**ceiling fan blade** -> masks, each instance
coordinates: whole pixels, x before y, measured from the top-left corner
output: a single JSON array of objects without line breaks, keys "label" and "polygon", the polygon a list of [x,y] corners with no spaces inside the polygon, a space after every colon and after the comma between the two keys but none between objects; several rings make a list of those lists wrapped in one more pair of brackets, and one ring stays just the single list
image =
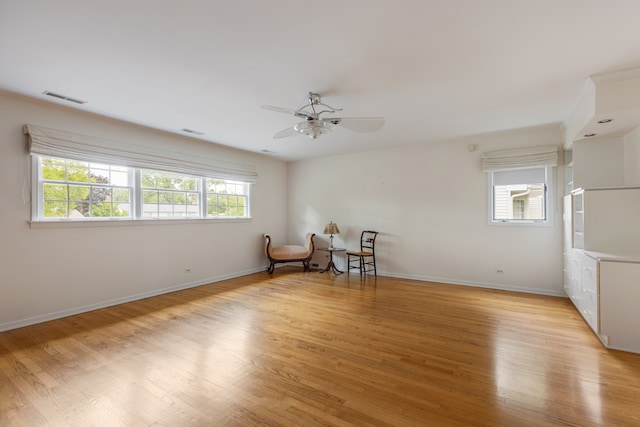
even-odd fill
[{"label": "ceiling fan blade", "polygon": [[274,106],[268,105],[263,105],[262,108],[269,110],[283,113],[293,115],[297,117],[308,119],[307,118],[317,119],[317,115],[314,115],[310,113],[305,112],[305,111],[289,109],[281,107]]},{"label": "ceiling fan blade", "polygon": [[294,110],[280,107],[268,105],[262,105],[262,108],[265,109],[269,110],[283,113],[288,114],[295,115],[296,111]]},{"label": "ceiling fan blade", "polygon": [[275,139],[284,138],[294,136],[300,135],[300,134],[296,129],[292,127],[293,128],[288,128],[277,133],[272,137]]},{"label": "ceiling fan blade", "polygon": [[385,119],[382,117],[355,117],[353,118],[326,118],[321,120],[330,122],[335,125],[339,125],[352,131],[364,133],[374,132],[379,130],[385,125]]}]

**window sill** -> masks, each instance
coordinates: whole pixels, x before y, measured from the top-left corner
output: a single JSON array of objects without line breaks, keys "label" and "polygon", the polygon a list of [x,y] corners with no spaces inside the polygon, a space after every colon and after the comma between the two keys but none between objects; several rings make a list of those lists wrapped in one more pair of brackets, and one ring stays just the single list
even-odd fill
[{"label": "window sill", "polygon": [[553,227],[553,221],[489,221],[489,225],[494,226],[520,227]]},{"label": "window sill", "polygon": [[199,219],[155,219],[133,220],[68,220],[46,221],[28,221],[30,228],[35,229],[58,228],[81,228],[114,227],[139,226],[174,225],[195,225],[249,222],[253,218],[229,218]]}]

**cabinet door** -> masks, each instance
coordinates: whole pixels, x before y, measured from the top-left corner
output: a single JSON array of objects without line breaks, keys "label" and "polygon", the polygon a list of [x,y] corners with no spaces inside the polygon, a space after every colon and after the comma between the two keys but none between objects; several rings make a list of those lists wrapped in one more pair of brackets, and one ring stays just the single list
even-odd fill
[{"label": "cabinet door", "polygon": [[[583,210],[582,225],[584,249],[613,254],[620,253],[637,253],[640,239],[640,227],[638,227],[638,212],[640,212],[640,189],[633,188],[621,189],[583,190]],[[578,224],[574,223],[574,229],[578,229]],[[574,203],[578,200],[574,197]]]},{"label": "cabinet door", "polygon": [[567,296],[571,297],[572,277],[572,265],[573,261],[572,259],[574,250],[572,248],[572,195],[568,195],[563,197],[563,274],[563,284],[564,290]]},{"label": "cabinet door", "polygon": [[573,193],[572,200],[572,247],[578,249],[585,249],[585,244],[584,201],[584,191]]},{"label": "cabinet door", "polygon": [[568,251],[563,254],[564,265],[563,263],[563,287],[566,295],[570,298],[571,296],[571,282],[572,278],[571,265],[572,260],[571,259],[571,255],[569,251]]},{"label": "cabinet door", "polygon": [[572,248],[573,246],[572,242],[573,226],[573,222],[572,217],[573,213],[572,208],[572,196],[568,195],[563,198],[563,244],[565,248]]},{"label": "cabinet door", "polygon": [[570,258],[570,280],[569,284],[568,295],[575,307],[580,311],[582,293],[581,284],[581,264],[580,255],[577,250],[572,250]]},{"label": "cabinet door", "polygon": [[597,261],[583,254],[581,274],[581,294],[580,309],[583,316],[594,332],[598,334],[600,329],[599,316],[599,308],[598,263]]},{"label": "cabinet door", "polygon": [[608,347],[616,349],[640,353],[640,263],[608,262],[602,261],[600,269],[600,299],[601,321],[601,334],[608,337]]}]

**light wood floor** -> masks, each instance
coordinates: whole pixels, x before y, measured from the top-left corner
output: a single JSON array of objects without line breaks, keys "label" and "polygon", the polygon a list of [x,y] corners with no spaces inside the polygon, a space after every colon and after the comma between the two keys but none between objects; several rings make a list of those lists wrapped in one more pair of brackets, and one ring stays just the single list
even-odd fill
[{"label": "light wood floor", "polygon": [[260,273],[7,332],[0,333],[0,426],[277,426],[365,426],[640,426],[640,355],[605,350],[567,299],[378,277],[360,281],[358,276],[303,273],[301,267],[278,268],[273,276]]}]

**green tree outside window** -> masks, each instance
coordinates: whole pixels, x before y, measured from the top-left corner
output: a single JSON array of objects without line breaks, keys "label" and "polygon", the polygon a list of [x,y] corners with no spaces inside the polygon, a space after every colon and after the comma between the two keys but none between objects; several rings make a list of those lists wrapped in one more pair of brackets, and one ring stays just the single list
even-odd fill
[{"label": "green tree outside window", "polygon": [[[42,161],[43,197],[44,218],[67,218],[71,216],[94,217],[129,217],[129,211],[120,207],[130,204],[130,194],[128,189],[116,188],[110,185],[109,177],[94,172],[89,163],[45,158]],[[97,171],[108,173],[108,169],[97,169]]]}]

